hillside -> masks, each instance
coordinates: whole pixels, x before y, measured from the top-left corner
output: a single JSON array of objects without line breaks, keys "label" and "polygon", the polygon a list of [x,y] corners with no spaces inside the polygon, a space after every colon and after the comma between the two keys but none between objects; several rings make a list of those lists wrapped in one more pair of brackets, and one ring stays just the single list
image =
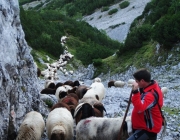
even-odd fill
[{"label": "hillside", "polygon": [[[122,9],[119,7],[120,2],[109,7],[109,10],[107,11],[100,11],[103,9],[97,9],[93,14],[86,16],[83,17],[83,21],[84,20],[90,24],[91,26],[95,27],[100,30],[105,30],[108,36],[115,40],[118,40],[119,42],[123,42],[126,38],[130,27],[132,22],[134,21],[134,19],[141,15],[144,10],[144,9],[148,2],[152,1],[150,0],[129,0],[128,2],[130,3],[127,7]],[[119,10],[115,13],[111,15],[107,14],[109,13],[107,12],[113,9],[117,9]]]}]

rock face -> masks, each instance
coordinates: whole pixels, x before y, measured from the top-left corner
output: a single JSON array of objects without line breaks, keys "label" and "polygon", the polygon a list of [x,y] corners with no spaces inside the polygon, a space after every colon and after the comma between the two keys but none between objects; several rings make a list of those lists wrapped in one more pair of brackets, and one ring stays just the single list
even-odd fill
[{"label": "rock face", "polygon": [[30,54],[30,49],[26,42],[24,38],[24,33],[20,21],[18,0],[1,0],[0,3],[0,63],[0,139],[5,140],[5,139],[9,140],[13,140],[16,136],[20,125],[26,113],[33,110],[46,114],[46,110],[43,103],[40,100],[40,96],[38,88],[37,68],[34,64],[33,58]]}]

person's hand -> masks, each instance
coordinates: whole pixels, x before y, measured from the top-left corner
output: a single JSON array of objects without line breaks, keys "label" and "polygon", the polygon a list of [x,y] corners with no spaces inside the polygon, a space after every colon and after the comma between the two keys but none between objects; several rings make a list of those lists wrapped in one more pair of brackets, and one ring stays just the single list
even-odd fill
[{"label": "person's hand", "polygon": [[133,82],[132,87],[132,89],[133,91],[138,90],[139,86],[137,82]]}]

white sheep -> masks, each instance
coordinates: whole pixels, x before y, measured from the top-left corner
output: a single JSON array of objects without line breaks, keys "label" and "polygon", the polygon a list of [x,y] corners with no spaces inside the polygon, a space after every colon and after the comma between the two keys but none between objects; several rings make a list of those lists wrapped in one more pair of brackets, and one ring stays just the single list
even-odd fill
[{"label": "white sheep", "polygon": [[62,36],[61,38],[61,42],[64,43],[66,43],[67,36]]},{"label": "white sheep", "polygon": [[101,79],[98,77],[97,77],[92,81],[95,82],[101,82]]},{"label": "white sheep", "polygon": [[102,101],[105,97],[105,89],[104,85],[100,82],[95,82],[93,83],[92,83],[89,90],[85,93],[84,97],[93,97],[99,100],[100,101]]},{"label": "white sheep", "polygon": [[45,123],[42,116],[39,112],[33,111],[30,112],[26,114],[24,119],[21,125],[20,126],[17,138],[15,139],[18,140],[41,140],[41,136],[44,131],[45,125]]},{"label": "white sheep", "polygon": [[124,87],[125,83],[125,82],[118,80],[120,81],[109,81],[108,84],[108,88],[111,88],[111,86],[118,87]]},{"label": "white sheep", "polygon": [[128,87],[132,87],[132,86],[135,81],[134,79],[129,79],[127,83],[128,83]]},{"label": "white sheep", "polygon": [[[90,117],[85,119],[84,119],[79,122],[76,127],[76,140],[93,140],[117,140],[119,132],[120,132],[120,128],[123,120],[123,117],[113,118],[108,118],[94,117]],[[129,115],[126,119],[128,129],[123,131],[122,136],[121,135],[122,140],[126,140],[128,138],[128,134],[132,133],[132,125],[131,120]]]},{"label": "white sheep", "polygon": [[[57,88],[55,93],[55,97],[56,96],[58,100],[62,100],[60,99],[64,97],[67,95],[67,89],[63,86],[61,86]],[[62,95],[61,96],[61,94],[62,94]]]},{"label": "white sheep", "polygon": [[46,123],[46,127],[49,140],[55,140],[64,138],[64,140],[72,140],[74,134],[73,130],[74,122],[73,118],[70,112],[70,110],[69,112],[66,108],[62,108],[62,107],[60,108],[56,108],[49,113]]},{"label": "white sheep", "polygon": [[161,87],[161,91],[162,91],[164,97],[166,97],[167,91],[168,93],[168,88],[166,87]]}]

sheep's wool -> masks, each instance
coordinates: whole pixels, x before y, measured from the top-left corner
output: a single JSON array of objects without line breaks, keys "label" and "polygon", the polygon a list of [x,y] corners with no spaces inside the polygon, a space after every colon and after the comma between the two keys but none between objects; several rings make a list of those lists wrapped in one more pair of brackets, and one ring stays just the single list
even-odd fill
[{"label": "sheep's wool", "polygon": [[41,114],[35,111],[30,111],[32,112],[27,113],[24,120],[21,125],[16,140],[40,140],[45,127],[45,123],[43,119]]}]

